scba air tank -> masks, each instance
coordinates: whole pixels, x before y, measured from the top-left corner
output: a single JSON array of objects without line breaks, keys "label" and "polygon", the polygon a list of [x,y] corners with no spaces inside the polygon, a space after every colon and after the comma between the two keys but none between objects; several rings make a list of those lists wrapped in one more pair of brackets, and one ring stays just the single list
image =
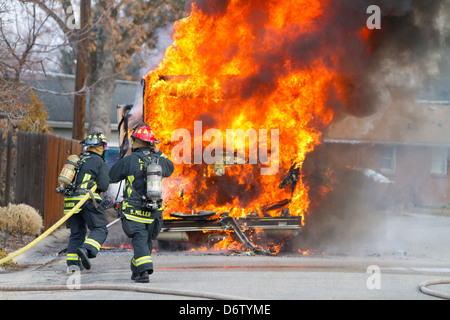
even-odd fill
[{"label": "scba air tank", "polygon": [[58,181],[61,187],[64,188],[71,184],[74,178],[76,173],[76,169],[80,160],[80,158],[76,155],[72,155],[70,156],[69,156],[58,178]]},{"label": "scba air tank", "polygon": [[162,199],[162,168],[159,164],[155,163],[151,163],[147,168],[147,199],[152,202],[156,203]]}]

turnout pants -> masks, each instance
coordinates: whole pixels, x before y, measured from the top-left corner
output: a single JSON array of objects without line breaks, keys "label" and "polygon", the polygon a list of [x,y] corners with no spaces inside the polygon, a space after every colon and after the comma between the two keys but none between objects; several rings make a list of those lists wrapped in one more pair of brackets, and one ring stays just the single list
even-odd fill
[{"label": "turnout pants", "polygon": [[[90,199],[82,208],[82,210],[78,213],[73,215],[67,222],[67,226],[71,231],[68,247],[67,256],[67,265],[71,266],[75,265],[81,267],[81,262],[76,252],[79,247],[86,249],[90,258],[95,258],[100,250],[100,249],[107,237],[108,231],[106,227],[108,223],[107,217],[103,210],[99,207],[96,209]],[[87,227],[89,228],[90,232],[89,236],[86,239],[87,231]]]},{"label": "turnout pants", "polygon": [[153,249],[153,240],[155,240],[161,231],[162,225],[162,211],[157,210],[152,212],[150,218],[145,222],[136,221],[141,219],[138,219],[133,220],[132,216],[128,215],[122,216],[122,227],[126,235],[131,239],[134,255],[131,261],[130,266],[132,273],[141,273],[147,270],[151,275],[153,272],[153,262],[151,254]]}]

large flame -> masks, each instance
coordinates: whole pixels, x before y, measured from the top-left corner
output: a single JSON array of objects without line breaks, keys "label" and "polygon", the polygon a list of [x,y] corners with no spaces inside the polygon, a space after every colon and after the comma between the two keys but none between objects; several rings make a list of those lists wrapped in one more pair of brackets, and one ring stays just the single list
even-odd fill
[{"label": "large flame", "polygon": [[[167,181],[165,197],[165,218],[175,211],[187,213],[191,211],[186,202],[193,205],[196,209],[229,212],[231,216],[240,217],[256,212],[261,216],[261,206],[290,198],[289,211],[291,216],[303,216],[307,213],[310,203],[307,183],[302,180],[301,168],[306,156],[321,142],[321,131],[333,120],[333,112],[327,105],[327,97],[330,87],[336,87],[339,77],[319,56],[310,59],[308,63],[293,59],[291,50],[302,47],[287,45],[309,38],[311,34],[321,31],[320,18],[329,1],[294,0],[286,1],[252,1],[230,0],[225,8],[203,10],[193,2],[189,16],[175,23],[174,30],[174,44],[168,48],[164,61],[146,76],[145,119],[152,127],[161,142],[160,148],[168,155],[179,142],[171,142],[173,132],[178,129],[186,129],[194,136],[194,121],[202,121],[204,131],[210,128],[220,129],[225,137],[226,129],[254,129],[279,130],[279,144],[273,146],[269,133],[267,144],[279,152],[279,171],[272,175],[261,175],[262,164],[228,166],[224,176],[214,176],[211,166],[191,164],[176,165],[174,176]],[[294,163],[300,170],[300,178],[293,193],[287,189],[277,187]],[[178,190],[184,188],[185,201],[181,201]],[[273,211],[268,214],[279,215],[281,211]],[[203,142],[204,148],[211,142]]]}]

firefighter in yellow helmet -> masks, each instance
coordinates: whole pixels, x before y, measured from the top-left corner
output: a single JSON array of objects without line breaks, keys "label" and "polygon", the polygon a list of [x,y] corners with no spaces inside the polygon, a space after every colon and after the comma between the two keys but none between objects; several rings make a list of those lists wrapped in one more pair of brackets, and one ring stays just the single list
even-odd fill
[{"label": "firefighter in yellow helmet", "polygon": [[156,140],[154,134],[149,125],[144,123],[135,127],[132,137],[132,154],[118,161],[110,170],[110,178],[113,183],[125,180],[126,184],[121,213],[123,229],[127,236],[131,238],[134,255],[131,261],[132,280],[141,283],[149,283],[149,275],[153,273],[153,262],[151,254],[153,247],[153,242],[160,232],[162,225],[162,194],[156,191],[156,196],[150,192],[153,177],[152,173],[156,175],[156,184],[158,184],[158,174],[160,183],[162,178],[171,176],[174,170],[173,164],[158,148],[159,141]]},{"label": "firefighter in yellow helmet", "polygon": [[[65,213],[67,214],[86,194],[96,183],[97,191],[92,195],[93,199],[88,200],[67,222],[67,226],[71,231],[68,244],[67,257],[68,272],[76,271],[74,267],[90,269],[91,265],[90,259],[95,258],[106,238],[108,233],[107,228],[108,221],[105,213],[99,205],[102,199],[100,193],[107,191],[110,183],[109,174],[109,168],[105,162],[104,157],[106,146],[106,140],[100,132],[96,132],[89,135],[81,144],[86,149],[80,157],[78,172],[75,177],[70,192],[66,192],[65,205]],[[86,226],[90,229],[90,234],[86,238],[87,232]]]}]

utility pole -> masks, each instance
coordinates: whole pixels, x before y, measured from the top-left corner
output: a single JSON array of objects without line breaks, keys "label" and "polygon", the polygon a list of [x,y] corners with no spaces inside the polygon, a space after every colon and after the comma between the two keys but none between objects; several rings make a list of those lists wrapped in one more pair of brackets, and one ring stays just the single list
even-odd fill
[{"label": "utility pole", "polygon": [[[77,92],[87,88],[87,83],[89,68],[88,59],[89,61],[89,38],[90,22],[91,0],[80,0],[80,24],[81,28],[78,31],[78,38],[77,36],[78,43],[77,62],[75,90]],[[85,91],[75,94],[74,104],[73,123],[73,133],[72,138],[76,140],[84,140],[85,136],[85,112],[87,96]]]}]

